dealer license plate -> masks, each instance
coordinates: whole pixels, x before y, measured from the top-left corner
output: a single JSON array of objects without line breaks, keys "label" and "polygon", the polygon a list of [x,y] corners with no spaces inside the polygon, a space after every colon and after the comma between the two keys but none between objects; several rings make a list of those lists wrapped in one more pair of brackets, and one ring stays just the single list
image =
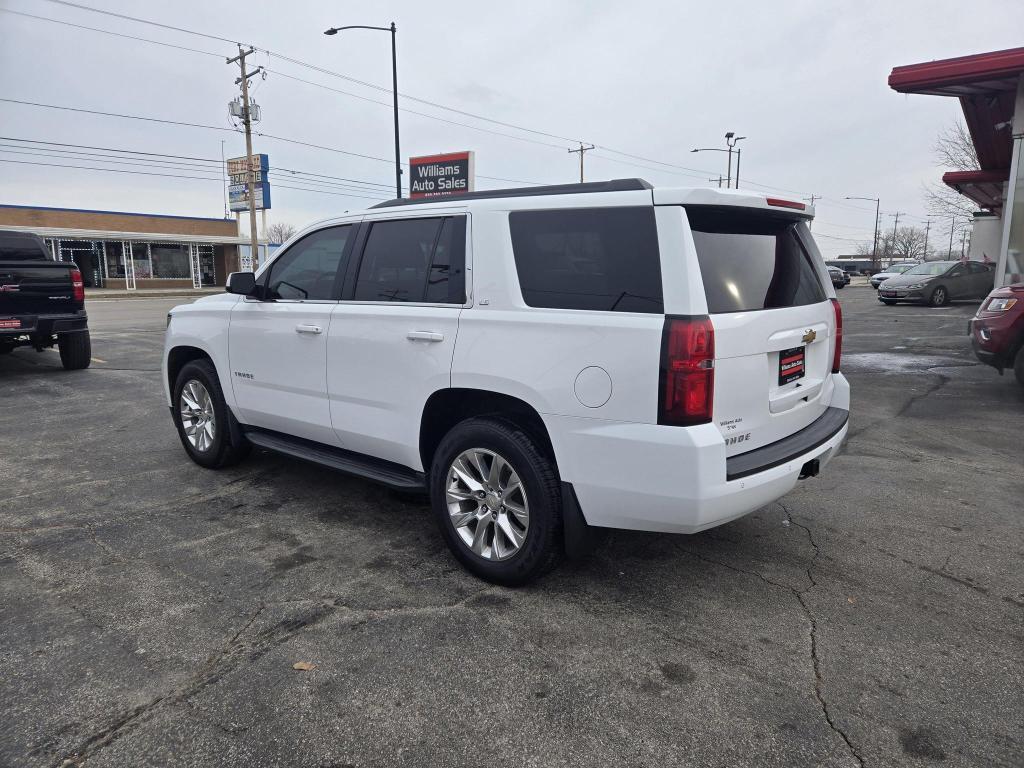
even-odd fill
[{"label": "dealer license plate", "polygon": [[0,318],[0,329],[21,328],[21,320],[17,318],[9,319]]},{"label": "dealer license plate", "polygon": [[778,380],[779,386],[785,385],[804,377],[805,373],[805,346],[800,346],[781,351],[779,358],[779,371]]}]

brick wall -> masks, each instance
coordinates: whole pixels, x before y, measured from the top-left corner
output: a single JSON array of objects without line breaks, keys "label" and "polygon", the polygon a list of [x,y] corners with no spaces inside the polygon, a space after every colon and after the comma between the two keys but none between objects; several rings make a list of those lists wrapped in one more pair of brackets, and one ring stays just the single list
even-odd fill
[{"label": "brick wall", "polygon": [[206,219],[196,219],[181,217],[67,210],[50,210],[43,208],[20,208],[0,206],[0,227],[11,226],[45,227],[166,234],[171,235],[221,235],[234,236],[239,233],[236,220]]}]

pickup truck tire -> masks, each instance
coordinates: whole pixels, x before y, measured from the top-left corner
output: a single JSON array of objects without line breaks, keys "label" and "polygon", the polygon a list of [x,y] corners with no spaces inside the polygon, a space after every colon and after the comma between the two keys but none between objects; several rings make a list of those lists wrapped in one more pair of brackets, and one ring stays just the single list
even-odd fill
[{"label": "pickup truck tire", "polygon": [[[226,403],[216,370],[210,360],[201,360],[190,361],[180,370],[173,389],[172,414],[182,444],[191,459],[201,466],[213,469],[229,466],[244,458],[251,449],[251,445],[242,437],[236,421]],[[193,442],[198,422],[200,430],[205,430],[204,440]],[[189,424],[186,428],[184,411],[195,414],[197,418],[189,418]],[[198,408],[188,407],[191,403],[202,407]],[[199,400],[194,397],[198,392]],[[192,439],[187,431],[192,432]]]},{"label": "pickup truck tire", "polygon": [[563,527],[559,476],[553,460],[545,455],[533,438],[514,424],[501,419],[480,417],[466,420],[454,426],[442,440],[435,454],[429,480],[432,508],[443,537],[456,558],[471,572],[486,581],[511,587],[524,585],[554,568],[563,556]]},{"label": "pickup truck tire", "polygon": [[58,346],[60,357],[63,367],[67,370],[85,369],[91,364],[91,339],[88,331],[66,333],[58,335]]}]

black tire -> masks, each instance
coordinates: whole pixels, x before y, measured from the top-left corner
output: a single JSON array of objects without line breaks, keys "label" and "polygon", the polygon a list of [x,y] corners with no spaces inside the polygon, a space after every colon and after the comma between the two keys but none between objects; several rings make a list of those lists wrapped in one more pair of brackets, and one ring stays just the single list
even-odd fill
[{"label": "black tire", "polygon": [[[536,440],[513,424],[497,418],[471,418],[458,424],[444,437],[436,451],[430,474],[430,487],[432,508],[443,537],[454,555],[468,571],[487,581],[510,587],[524,585],[547,573],[559,563],[563,554],[563,533],[560,482],[555,462],[541,450]],[[518,550],[505,559],[494,559],[475,553],[456,531],[447,506],[448,475],[453,463],[462,453],[472,449],[482,449],[498,455],[515,471],[521,482],[529,516],[524,539]],[[492,515],[490,526],[491,551],[498,550],[497,523]],[[466,500],[468,504],[477,504],[476,511],[483,510],[486,502]],[[464,529],[472,533],[487,517]],[[503,535],[502,541],[510,541]]]},{"label": "black tire", "polygon": [[[188,362],[179,372],[172,391],[172,415],[179,437],[186,452],[193,461],[203,467],[214,469],[225,467],[238,462],[249,453],[251,446],[243,437],[236,421],[225,401],[219,378],[213,365],[207,358]],[[208,392],[213,414],[213,438],[209,445],[199,448],[190,442],[182,417],[182,391],[191,381],[197,381]]]},{"label": "black tire", "polygon": [[88,331],[68,333],[58,335],[58,346],[60,357],[63,367],[67,370],[75,370],[88,368],[91,362],[91,339]]},{"label": "black tire", "polygon": [[1019,384],[1024,386],[1024,345],[1016,353],[1014,367],[1014,374]]},{"label": "black tire", "polygon": [[881,302],[887,306],[894,306],[897,302],[896,300],[886,299],[880,299]]},{"label": "black tire", "polygon": [[845,286],[845,284],[841,284],[834,287],[837,289],[843,289]]},{"label": "black tire", "polygon": [[9,354],[13,352],[15,348],[13,345],[5,344],[0,344],[0,355]]},{"label": "black tire", "polygon": [[949,303],[948,289],[941,285],[934,288],[931,293],[928,300],[928,304],[933,307],[942,307]]}]

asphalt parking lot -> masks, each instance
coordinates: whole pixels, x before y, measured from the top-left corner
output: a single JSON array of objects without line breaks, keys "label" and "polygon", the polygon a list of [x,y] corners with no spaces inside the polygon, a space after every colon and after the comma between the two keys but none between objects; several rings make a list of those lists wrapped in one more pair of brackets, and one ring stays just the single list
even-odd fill
[{"label": "asphalt parking lot", "polygon": [[158,368],[168,299],[89,303],[95,363],[88,371],[64,372],[55,353],[18,350],[0,361],[0,766],[468,766],[1021,765],[1024,748],[1024,537],[1022,533],[1024,388],[974,361],[965,332],[973,304],[940,308],[879,305],[872,289],[856,285],[839,292],[846,320],[844,369],[854,388],[848,445],[820,477],[804,481],[787,498],[736,522],[693,537],[614,532],[586,562],[564,567],[533,587],[510,591],[475,581],[450,557],[423,506],[363,482],[263,453],[228,471],[203,471],[185,458],[162,399]]}]

